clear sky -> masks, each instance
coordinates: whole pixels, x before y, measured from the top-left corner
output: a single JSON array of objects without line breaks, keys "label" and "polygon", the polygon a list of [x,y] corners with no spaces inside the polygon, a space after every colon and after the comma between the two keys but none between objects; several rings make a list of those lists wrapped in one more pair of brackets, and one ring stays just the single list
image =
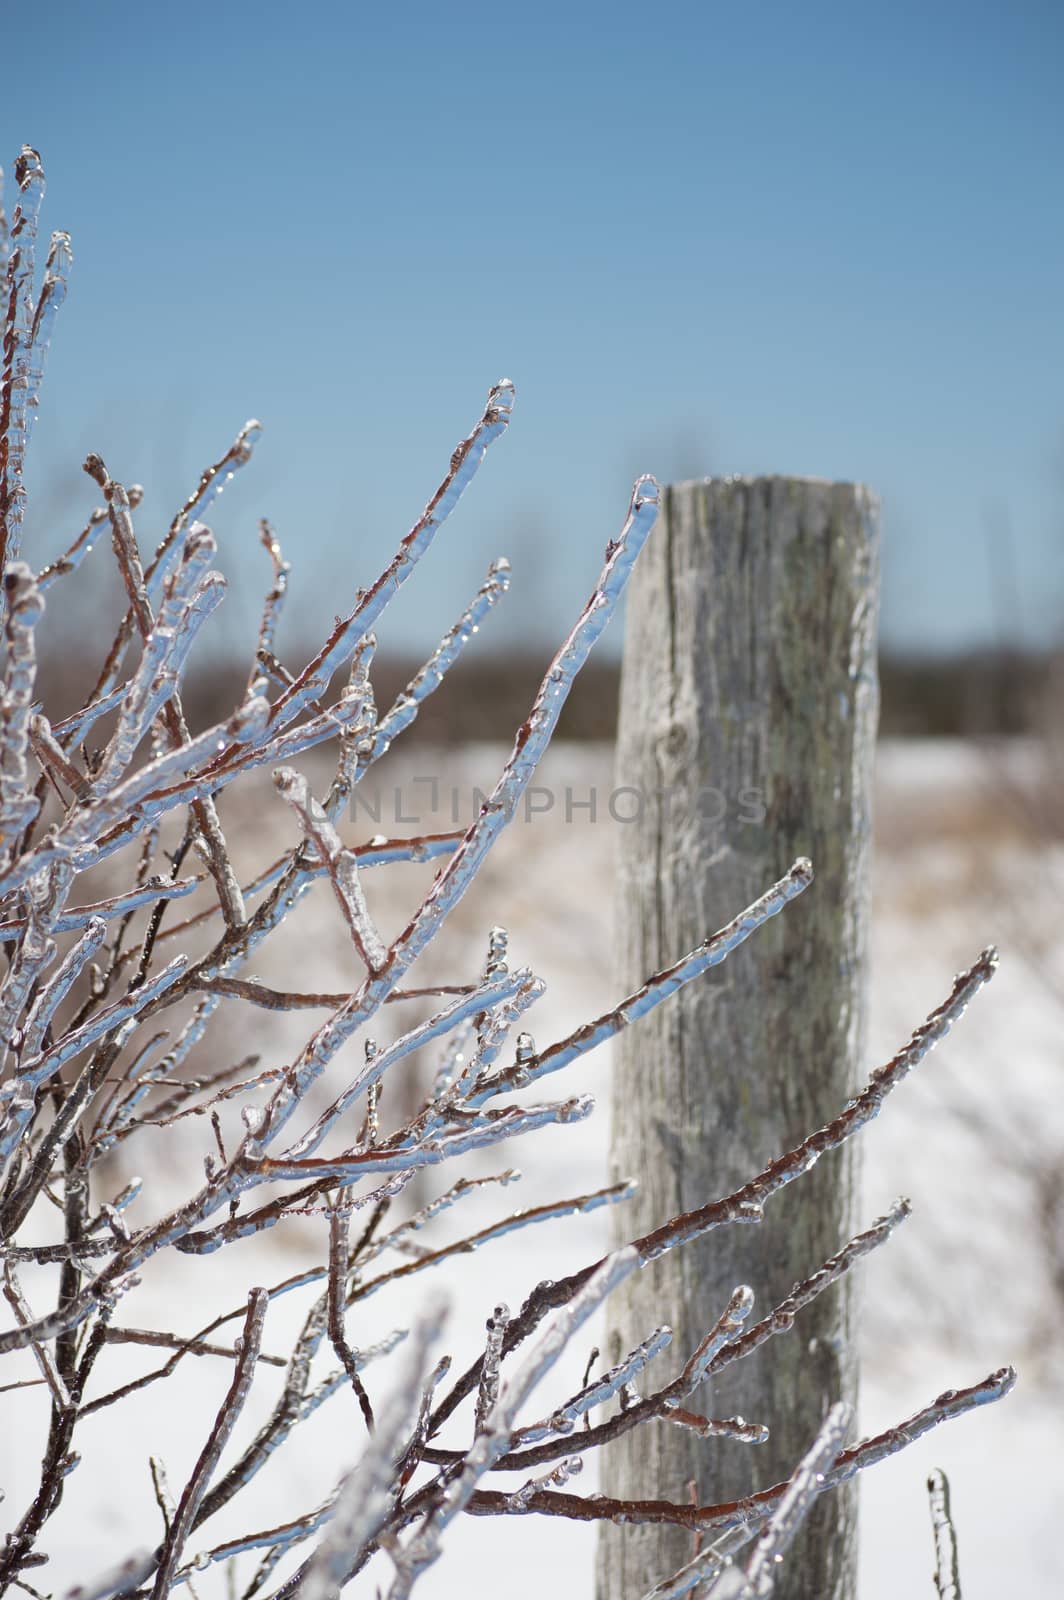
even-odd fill
[{"label": "clear sky", "polygon": [[8,8],[0,21],[2,158],[7,169],[23,140],[40,148],[48,179],[44,224],[72,232],[76,266],[46,376],[30,483],[38,501],[30,555],[43,557],[73,532],[96,493],[77,470],[86,449],[99,450],[116,476],[147,486],[142,541],[153,540],[204,466],[253,414],[266,425],[255,463],[232,487],[214,519],[250,623],[267,573],[255,519],[270,514],[295,569],[288,633],[322,627],[377,570],[424,503],[497,377],[518,384],[514,421],[383,637],[411,649],[429,646],[473,591],[493,555],[511,555],[516,587],[493,626],[498,643],[554,641],[581,605],[638,470],[670,478],[729,472],[796,472],[867,481],[884,496],[884,637],[894,645],[940,650],[1015,634],[1045,641],[1064,633],[1063,10],[1058,0],[866,3],[478,4],[52,2]]}]

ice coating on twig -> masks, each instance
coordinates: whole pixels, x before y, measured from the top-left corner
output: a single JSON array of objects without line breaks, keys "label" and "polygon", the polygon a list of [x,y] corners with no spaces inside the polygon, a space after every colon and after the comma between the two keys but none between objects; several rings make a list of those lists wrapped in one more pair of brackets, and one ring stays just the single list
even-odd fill
[{"label": "ice coating on twig", "polygon": [[484,1416],[459,1474],[444,1489],[437,1509],[429,1513],[417,1534],[396,1557],[397,1572],[388,1599],[397,1600],[408,1593],[417,1576],[436,1559],[444,1527],[469,1503],[479,1479],[505,1454],[515,1426],[517,1413],[527,1396],[554,1364],[572,1336],[617,1285],[637,1266],[637,1257],[630,1248],[609,1256],[567,1307],[560,1310]]},{"label": "ice coating on twig", "polygon": [[478,1434],[484,1431],[489,1417],[498,1400],[499,1382],[499,1370],[502,1357],[502,1349],[506,1328],[510,1318],[509,1308],[504,1303],[497,1306],[487,1321],[487,1337],[475,1410],[474,1432]]},{"label": "ice coating on twig", "polygon": [[731,1563],[736,1553],[748,1543],[754,1535],[750,1527],[740,1526],[728,1530],[703,1548],[693,1559],[670,1577],[646,1593],[642,1600],[679,1600],[686,1595],[705,1592],[705,1588]]},{"label": "ice coating on twig", "polygon": [[754,1302],[753,1290],[742,1284],[734,1291],[729,1303],[712,1329],[707,1334],[686,1364],[679,1380],[682,1387],[678,1392],[688,1394],[702,1383],[712,1362],[726,1345],[735,1339],[752,1310]]},{"label": "ice coating on twig", "polygon": [[29,338],[29,358],[26,370],[27,443],[36,417],[43,373],[57,314],[66,297],[69,277],[73,261],[69,233],[57,231],[52,234],[41,291],[35,308]]},{"label": "ice coating on twig", "polygon": [[546,1424],[533,1425],[521,1430],[518,1442],[522,1444],[531,1443],[551,1432],[568,1432],[579,1418],[596,1406],[604,1404],[635,1378],[659,1352],[670,1344],[673,1336],[671,1328],[663,1325],[646,1338],[621,1362],[587,1385],[554,1413]]},{"label": "ice coating on twig", "polygon": [[117,1593],[133,1589],[149,1580],[155,1570],[156,1560],[154,1553],[144,1550],[138,1550],[95,1578],[78,1584],[66,1591],[63,1600],[108,1600]]},{"label": "ice coating on twig", "polygon": [[269,556],[273,571],[273,585],[264,602],[255,661],[248,682],[248,694],[265,694],[269,681],[263,670],[263,665],[273,656],[276,628],[287,593],[290,564],[283,557],[281,546],[269,521],[263,517],[259,525],[260,541]]},{"label": "ice coating on twig", "polygon": [[839,1251],[808,1276],[795,1285],[790,1294],[777,1304],[769,1314],[745,1332],[728,1342],[712,1356],[706,1367],[707,1375],[714,1375],[727,1365],[750,1354],[768,1339],[777,1334],[789,1332],[801,1310],[848,1271],[860,1259],[889,1240],[895,1228],[912,1213],[908,1200],[900,1199],[868,1229],[854,1237]]},{"label": "ice coating on twig", "polygon": [[218,1460],[243,1408],[253,1380],[261,1342],[262,1330],[269,1299],[263,1289],[257,1288],[249,1296],[248,1309],[231,1383],[211,1433],[203,1448],[179,1502],[161,1552],[152,1590],[152,1600],[164,1600],[170,1590],[175,1569],[185,1541],[192,1528],[197,1510]]},{"label": "ice coating on twig", "polygon": [[202,519],[215,499],[219,497],[241,467],[251,460],[254,447],[263,431],[257,419],[250,419],[241,429],[233,443],[221,458],[204,471],[196,488],[175,516],[147,569],[146,576],[149,586],[149,597],[153,602],[166,569],[166,559],[175,542],[184,530]]},{"label": "ice coating on twig", "polygon": [[313,843],[326,868],[353,943],[361,960],[371,973],[378,972],[387,957],[385,947],[372,920],[359,879],[357,859],[352,852],[345,850],[339,837],[324,811],[314,800],[306,780],[290,768],[281,768],[275,775],[275,784],[279,793],[298,815],[306,835]]},{"label": "ice coating on twig", "polygon": [[801,1461],[770,1519],[760,1534],[747,1568],[746,1583],[749,1594],[756,1600],[767,1600],[774,1588],[777,1567],[820,1491],[824,1478],[840,1454],[852,1417],[852,1408],[845,1402],[832,1407],[811,1447]]},{"label": "ice coating on twig", "polygon": [[529,1056],[485,1084],[478,1095],[481,1099],[513,1087],[522,1087],[549,1073],[561,1070],[580,1055],[587,1053],[672,996],[677,990],[723,960],[769,918],[779,913],[786,904],[809,886],[813,876],[811,864],[803,858],[798,860],[786,875],[734,919],[684,959],[648,980],[641,988],[609,1012],[576,1030],[573,1034],[535,1056]]},{"label": "ice coating on twig", "polygon": [[438,688],[448,670],[458,658],[491,609],[508,590],[510,579],[510,564],[504,557],[494,562],[473,601],[379,723],[366,757],[368,762],[386,753],[394,741],[413,721],[423,701]]},{"label": "ice coating on twig", "polygon": [[[8,566],[3,575],[5,639],[7,651],[0,711],[0,839],[9,840],[36,815],[40,805],[28,792],[27,756],[30,718],[36,674],[35,630],[45,607],[29,566],[17,561]],[[2,860],[6,869],[11,849],[5,844]]]},{"label": "ice coating on twig", "polygon": [[397,1383],[379,1410],[378,1425],[361,1459],[341,1487],[332,1516],[310,1562],[301,1589],[303,1600],[334,1600],[367,1544],[376,1537],[392,1507],[392,1468],[411,1421],[412,1397],[419,1392],[426,1373],[426,1354],[440,1332],[444,1314],[441,1302],[426,1308],[407,1342]]},{"label": "ice coating on twig", "polygon": [[951,1513],[949,1480],[941,1469],[935,1468],[929,1475],[927,1482],[935,1555],[935,1584],[939,1600],[961,1600],[957,1542]]},{"label": "ice coating on twig", "polygon": [[[37,575],[38,588],[43,592],[61,578],[73,573],[93,548],[93,536],[101,524],[110,520],[107,507],[96,507],[91,513],[85,526],[64,553],[43,567]],[[139,503],[140,486],[130,485],[129,492],[132,505]]]},{"label": "ice coating on twig", "polygon": [[38,152],[25,144],[14,164],[19,194],[7,240],[3,314],[3,346],[0,370],[0,573],[19,556],[25,510],[24,465],[29,422],[28,413],[31,379],[33,325],[35,310],[33,294],[36,244],[39,215],[44,193],[44,175]]},{"label": "ice coating on twig", "polygon": [[361,595],[353,611],[335,629],[324,647],[274,707],[274,722],[279,728],[295,716],[326,687],[334,672],[347,660],[362,638],[374,627],[383,610],[427,550],[475,474],[490,444],[504,432],[509,422],[514,400],[514,385],[504,378],[490,390],[485,410],[469,436],[458,445],[452,455],[449,471],[422,515],[401,544],[396,556],[370,589]]}]

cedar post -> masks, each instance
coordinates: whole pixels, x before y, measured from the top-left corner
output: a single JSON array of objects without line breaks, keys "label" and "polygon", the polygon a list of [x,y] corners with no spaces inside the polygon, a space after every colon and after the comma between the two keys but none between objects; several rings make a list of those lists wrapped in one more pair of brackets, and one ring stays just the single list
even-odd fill
[{"label": "cedar post", "polygon": [[[778,879],[801,854],[814,862],[814,884],[726,961],[618,1039],[613,1098],[612,1167],[641,1181],[638,1196],[614,1214],[620,1242],[733,1189],[842,1108],[855,1083],[864,1044],[872,766],[877,717],[878,502],[864,486],[798,478],[700,480],[666,489],[659,526],[636,570],[628,602],[616,778],[616,811],[641,813],[622,832],[617,925],[619,981],[626,990],[690,950]],[[848,1276],[800,1314],[792,1330],[722,1373],[687,1403],[697,1412],[769,1423],[772,1439],[761,1447],[709,1438],[660,1422],[625,1435],[604,1451],[604,1491],[624,1498],[730,1500],[789,1476],[835,1400],[857,1398],[853,1300]],[[742,1282],[755,1289],[755,1321],[856,1231],[854,1144],[847,1143],[772,1202],[761,1224],[718,1231],[649,1265],[612,1296],[606,1357],[612,1365],[662,1321],[672,1325],[677,1370]],[[775,1600],[854,1600],[856,1568],[856,1491],[852,1484],[821,1499],[795,1544],[776,1585]],[[658,1524],[604,1528],[599,1553],[598,1600],[637,1600],[694,1555],[691,1532]]]}]

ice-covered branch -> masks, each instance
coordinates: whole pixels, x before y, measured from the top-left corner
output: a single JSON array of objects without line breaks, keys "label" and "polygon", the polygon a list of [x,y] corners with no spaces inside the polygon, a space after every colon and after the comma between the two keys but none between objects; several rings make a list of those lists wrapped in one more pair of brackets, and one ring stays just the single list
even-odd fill
[{"label": "ice-covered branch", "polygon": [[264,694],[269,682],[263,674],[263,660],[273,654],[276,627],[287,593],[290,564],[284,559],[280,544],[269,521],[264,518],[259,523],[260,541],[269,556],[273,571],[273,586],[266,597],[261,618],[255,664],[248,682],[248,694]]},{"label": "ice-covered branch", "polygon": [[372,974],[380,970],[386,960],[386,951],[371,917],[359,879],[357,857],[344,848],[337,832],[322,809],[313,798],[306,780],[290,768],[281,768],[275,775],[275,783],[279,793],[298,815],[305,834],[315,847],[319,858],[324,864],[353,943],[361,960]]},{"label": "ice-covered branch", "polygon": [[[580,1521],[618,1521],[626,1523],[669,1523],[699,1531],[740,1526],[756,1528],[770,1516],[789,1488],[789,1480],[741,1499],[709,1507],[655,1500],[620,1501],[602,1495],[592,1499],[546,1491],[535,1494],[522,1506],[511,1505],[511,1497],[497,1491],[482,1490],[471,1497],[466,1509],[474,1514],[491,1515],[538,1512]],[[825,1492],[859,1472],[899,1452],[928,1431],[979,1406],[1000,1399],[1010,1391],[1015,1381],[1015,1371],[1006,1367],[967,1389],[946,1392],[930,1405],[888,1430],[841,1453],[832,1469],[818,1482],[818,1493]]]},{"label": "ice-covered branch", "polygon": [[932,1470],[927,1481],[935,1554],[935,1584],[939,1600],[961,1600],[961,1593],[956,1536],[951,1515],[949,1482],[944,1472],[937,1468]]},{"label": "ice-covered branch", "polygon": [[476,1101],[511,1089],[522,1088],[546,1074],[564,1069],[577,1057],[592,1050],[672,996],[677,990],[720,962],[813,881],[812,863],[800,858],[783,878],[737,917],[681,961],[655,975],[619,1005],[547,1049],[490,1078],[478,1088]]},{"label": "ice-covered branch", "polygon": [[39,803],[28,792],[27,748],[36,671],[35,629],[45,607],[29,567],[22,563],[12,563],[3,572],[5,635],[7,655],[0,711],[0,837],[10,839],[36,815]]},{"label": "ice-covered branch", "polygon": [[25,510],[24,465],[29,423],[27,413],[31,378],[35,256],[39,215],[44,193],[44,174],[38,152],[25,144],[16,160],[14,170],[19,193],[9,233],[4,290],[2,364],[0,368],[0,573],[18,558]]},{"label": "ice-covered branch", "polygon": [[232,1381],[210,1434],[202,1450],[180,1500],[162,1549],[151,1594],[153,1600],[165,1600],[171,1589],[174,1575],[184,1544],[194,1524],[196,1513],[206,1491],[207,1485],[246,1401],[255,1373],[264,1321],[269,1302],[266,1292],[256,1287],[249,1296],[247,1314],[238,1346]]},{"label": "ice-covered branch", "polygon": [[361,593],[351,614],[337,625],[324,647],[274,706],[273,723],[278,730],[294,718],[326,688],[330,679],[371,629],[419,560],[426,553],[438,531],[473,478],[489,446],[504,432],[510,420],[514,399],[514,386],[505,378],[490,390],[485,410],[471,433],[458,445],[452,455],[448,473],[413,528],[404,538],[394,559],[367,592]]},{"label": "ice-covered branch", "polygon": [[753,1600],[767,1600],[774,1588],[775,1570],[820,1491],[825,1478],[839,1457],[852,1418],[852,1408],[843,1402],[833,1406],[811,1447],[800,1463],[760,1535],[747,1568],[746,1587]]},{"label": "ice-covered branch", "polygon": [[377,1537],[393,1509],[394,1493],[393,1467],[410,1425],[414,1396],[418,1394],[425,1379],[428,1351],[441,1332],[444,1310],[439,1302],[424,1311],[405,1348],[399,1378],[380,1411],[377,1426],[361,1459],[340,1488],[333,1513],[310,1562],[301,1589],[301,1600],[335,1600],[363,1552]]},{"label": "ice-covered branch", "polygon": [[[962,1014],[977,991],[992,976],[997,964],[996,952],[987,949],[970,969],[958,976],[949,997],[914,1032],[909,1041],[890,1061],[873,1073],[865,1089],[847,1103],[837,1117],[772,1162],[747,1183],[729,1195],[678,1217],[634,1241],[644,1264],[716,1227],[760,1221],[765,1201],[811,1168],[821,1154],[842,1144],[875,1118],[886,1096],[905,1079]],[[549,1309],[566,1303],[595,1269],[593,1265],[534,1291],[509,1326],[507,1340],[511,1348],[529,1335]],[[461,1378],[438,1410],[433,1422],[437,1428],[475,1386],[479,1371],[475,1363]]]}]

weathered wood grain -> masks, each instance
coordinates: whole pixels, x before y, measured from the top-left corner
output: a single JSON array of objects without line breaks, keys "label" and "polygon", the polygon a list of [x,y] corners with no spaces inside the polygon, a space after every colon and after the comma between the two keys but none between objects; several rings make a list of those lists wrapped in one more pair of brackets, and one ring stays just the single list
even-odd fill
[{"label": "weathered wood grain", "polygon": [[[810,889],[725,962],[620,1039],[613,1097],[613,1167],[640,1180],[640,1195],[617,1214],[618,1237],[626,1238],[736,1187],[840,1108],[855,1082],[864,1037],[872,763],[877,714],[878,503],[861,485],[774,477],[699,481],[672,487],[629,594],[615,783],[634,791],[617,807],[642,812],[622,838],[617,919],[618,976],[627,988],[687,951],[781,876],[799,854],[811,857],[817,878]],[[732,1498],[786,1477],[808,1447],[832,1402],[856,1397],[852,1287],[844,1281],[803,1312],[792,1330],[725,1372],[690,1401],[693,1410],[770,1423],[773,1438],[761,1447],[704,1439],[663,1423],[633,1431],[604,1453],[606,1494],[688,1499],[692,1481],[700,1504]],[[825,1160],[768,1208],[764,1223],[716,1233],[647,1267],[613,1297],[606,1357],[612,1364],[662,1321],[673,1325],[675,1358],[682,1361],[721,1312],[734,1286],[745,1281],[757,1292],[756,1320],[856,1230],[854,1153],[849,1146]],[[780,1600],[853,1600],[857,1505],[852,1487],[821,1502],[794,1547],[775,1591]],[[635,1600],[693,1555],[692,1535],[672,1527],[606,1528],[599,1555],[598,1600]]]}]

